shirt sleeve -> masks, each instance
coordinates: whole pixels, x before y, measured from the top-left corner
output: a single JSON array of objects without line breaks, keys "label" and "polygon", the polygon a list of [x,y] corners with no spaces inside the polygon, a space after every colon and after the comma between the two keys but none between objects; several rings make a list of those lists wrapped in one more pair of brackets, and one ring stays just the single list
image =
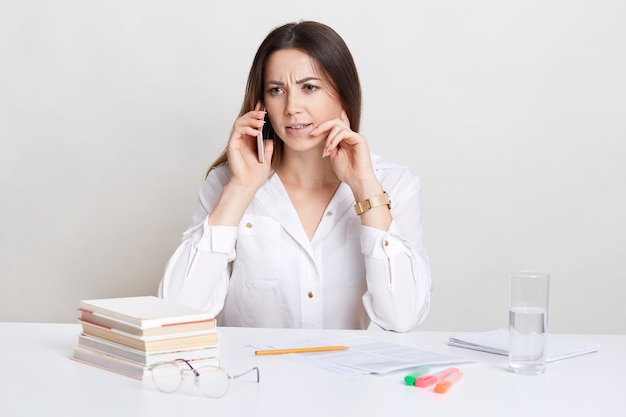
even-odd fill
[{"label": "shirt sleeve", "polygon": [[168,261],[158,291],[160,297],[204,310],[216,316],[222,309],[228,289],[230,273],[230,264],[236,257],[235,247],[237,238],[238,228],[233,226],[210,226],[207,221],[208,215],[216,203],[226,178],[220,175],[219,171],[214,170],[209,174],[200,191],[198,203],[192,217],[192,223],[198,222],[183,233],[182,241]]},{"label": "shirt sleeve", "polygon": [[365,260],[367,290],[363,297],[364,307],[373,322],[384,329],[402,332],[412,330],[426,318],[430,307],[431,281],[430,265],[423,239],[423,232],[421,198],[421,184],[418,177],[413,175],[405,175],[399,179],[386,185],[384,180],[383,185],[391,197],[393,221],[387,231],[365,226],[361,227],[361,247]]}]

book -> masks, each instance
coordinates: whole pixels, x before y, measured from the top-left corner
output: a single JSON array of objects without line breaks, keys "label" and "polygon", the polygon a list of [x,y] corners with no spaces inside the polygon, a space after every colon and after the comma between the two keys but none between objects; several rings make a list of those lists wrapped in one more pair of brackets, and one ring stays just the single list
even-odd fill
[{"label": "book", "polygon": [[178,333],[183,333],[204,330],[213,330],[216,326],[216,321],[213,319],[201,321],[190,322],[175,324],[169,324],[158,327],[144,328],[98,313],[79,309],[81,313],[78,319],[80,323],[85,322],[92,324],[119,330],[139,336],[153,336]]},{"label": "book", "polygon": [[216,329],[208,331],[199,331],[169,335],[147,336],[139,336],[121,331],[85,322],[81,322],[83,333],[132,348],[147,352],[154,352],[170,350],[175,350],[216,346],[218,343],[218,334]]},{"label": "book", "polygon": [[153,296],[130,297],[84,300],[79,303],[79,310],[87,315],[86,320],[112,327],[112,323],[101,323],[93,319],[99,316],[142,329],[149,329],[172,325],[179,325],[187,323],[208,322],[215,328],[214,317],[203,311]]},{"label": "book", "polygon": [[[497,329],[483,332],[475,332],[457,333],[449,337],[448,345],[452,346],[471,349],[491,353],[508,356],[509,332],[507,329]],[[599,344],[574,340],[560,336],[549,334],[547,336],[547,343],[546,362],[552,362],[581,355],[592,353],[599,350]]]},{"label": "book", "polygon": [[[141,365],[135,362],[94,350],[81,346],[73,346],[73,353],[72,360],[94,366],[136,379],[143,381],[147,380],[151,378],[150,366]],[[213,366],[220,366],[219,359],[215,358],[203,359],[189,360],[193,367],[198,367],[210,365]]]},{"label": "book", "polygon": [[189,360],[218,358],[219,354],[219,346],[211,346],[189,349],[181,349],[164,351],[146,352],[85,334],[80,334],[78,340],[78,345],[82,347],[134,362],[144,366],[148,366],[160,362],[165,362],[181,358]]}]

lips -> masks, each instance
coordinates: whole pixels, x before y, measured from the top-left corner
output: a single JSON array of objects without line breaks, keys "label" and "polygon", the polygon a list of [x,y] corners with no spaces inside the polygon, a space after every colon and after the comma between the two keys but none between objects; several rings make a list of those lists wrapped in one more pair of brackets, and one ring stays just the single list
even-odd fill
[{"label": "lips", "polygon": [[293,124],[287,125],[285,129],[288,134],[294,136],[300,136],[307,135],[313,126],[313,124],[311,123],[296,123],[298,124]]},{"label": "lips", "polygon": [[294,130],[307,128],[313,124],[309,123],[307,124],[294,124],[286,126],[287,129],[294,129]]}]

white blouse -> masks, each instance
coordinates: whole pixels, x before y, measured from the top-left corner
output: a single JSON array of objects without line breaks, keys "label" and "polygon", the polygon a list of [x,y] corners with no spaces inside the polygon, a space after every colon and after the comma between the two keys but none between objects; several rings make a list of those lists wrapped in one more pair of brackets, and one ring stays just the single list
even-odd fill
[{"label": "white blouse", "polygon": [[343,182],[330,202],[312,240],[308,239],[280,178],[275,174],[259,189],[238,226],[208,226],[207,219],[229,178],[228,166],[220,166],[210,172],[199,192],[199,202],[192,217],[192,225],[183,235],[182,242],[170,259],[159,287],[161,297],[206,310],[216,315],[221,326],[366,329],[372,321],[384,329],[398,331],[409,331],[423,321],[429,311],[431,286],[430,266],[423,240],[420,179],[407,168],[371,155],[376,175],[392,201],[392,223],[388,231],[363,226],[354,211],[354,197],[349,187]]}]

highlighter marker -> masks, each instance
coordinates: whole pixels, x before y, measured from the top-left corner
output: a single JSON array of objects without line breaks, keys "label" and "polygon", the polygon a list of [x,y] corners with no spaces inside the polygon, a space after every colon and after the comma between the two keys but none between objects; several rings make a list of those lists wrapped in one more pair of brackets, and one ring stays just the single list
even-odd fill
[{"label": "highlighter marker", "polygon": [[457,382],[461,379],[463,375],[461,371],[457,370],[450,374],[442,381],[437,384],[434,389],[434,393],[445,393],[453,384]]},{"label": "highlighter marker", "polygon": [[414,385],[418,387],[426,387],[436,383],[446,378],[450,374],[459,370],[456,368],[449,368],[434,374],[421,376],[416,379]]},{"label": "highlighter marker", "polygon": [[421,376],[426,372],[430,371],[430,367],[429,365],[425,365],[418,368],[418,371],[409,374],[404,377],[404,380],[405,384],[410,386],[415,384],[416,379]]}]

